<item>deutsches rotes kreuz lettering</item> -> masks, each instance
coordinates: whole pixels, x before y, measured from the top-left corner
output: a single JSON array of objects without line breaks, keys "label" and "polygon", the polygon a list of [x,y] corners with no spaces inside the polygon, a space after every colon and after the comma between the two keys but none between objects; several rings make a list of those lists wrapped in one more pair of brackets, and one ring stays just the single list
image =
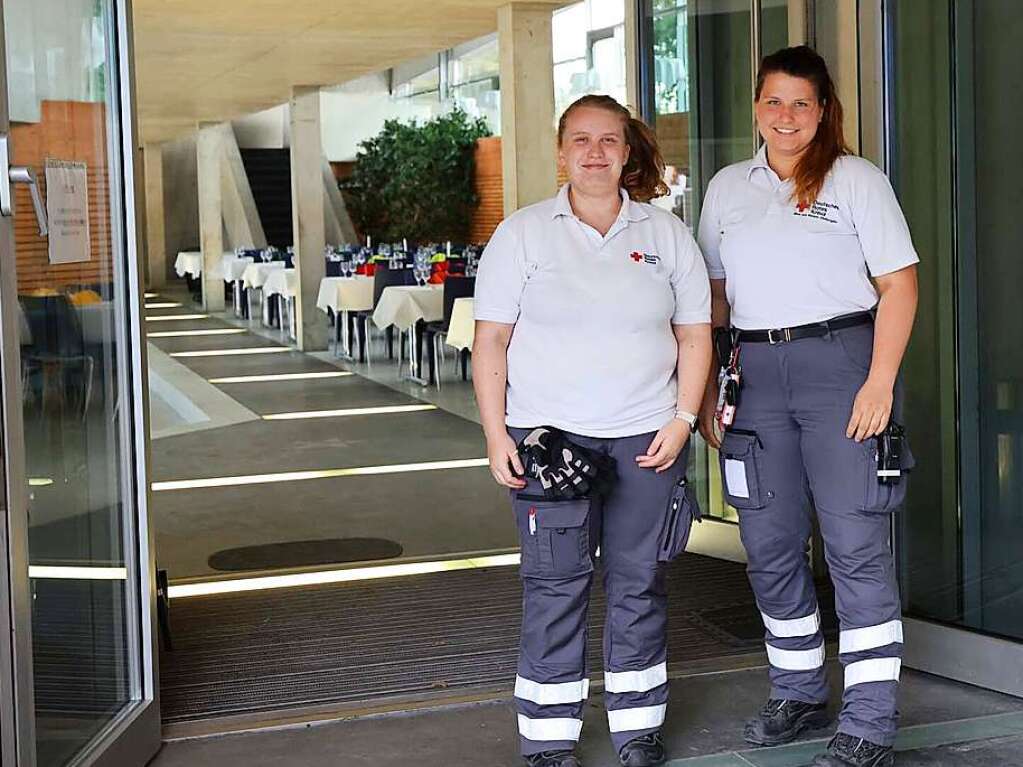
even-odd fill
[{"label": "deutsches rotes kreuz lettering", "polygon": [[807,218],[811,218],[828,222],[829,223],[837,224],[840,222],[836,218],[832,217],[839,209],[839,205],[832,203],[818,200],[807,206],[800,204],[796,205],[792,215]]}]

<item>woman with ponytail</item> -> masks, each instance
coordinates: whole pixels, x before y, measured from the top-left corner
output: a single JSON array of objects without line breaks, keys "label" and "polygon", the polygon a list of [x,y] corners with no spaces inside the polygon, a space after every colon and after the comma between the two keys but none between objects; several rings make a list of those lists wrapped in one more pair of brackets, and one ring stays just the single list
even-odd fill
[{"label": "woman with ponytail", "polygon": [[841,106],[824,60],[807,46],[779,50],[763,60],[756,83],[755,119],[764,144],[754,158],[720,170],[708,187],[699,226],[699,240],[711,276],[713,325],[732,343],[720,394],[716,377],[710,377],[700,417],[701,434],[719,450],[725,498],[738,510],[741,536],[749,557],[748,573],[766,629],[771,690],[762,711],[745,726],[745,739],[768,747],[792,740],[803,730],[829,724],[824,642],[808,551],[815,511],[834,588],[840,627],[839,658],[844,668],[844,689],[837,733],[814,767],[887,767],[892,764],[897,715],[896,696],[903,639],[900,604],[890,543],[891,515],[903,499],[913,461],[901,427],[901,391],[896,378],[912,327],[917,300],[916,255],[903,214],[885,175],[869,162],[851,154],[843,138]]},{"label": "woman with ponytail", "polygon": [[664,163],[651,130],[608,96],[586,96],[571,104],[558,125],[559,162],[569,178],[556,197],[517,211],[499,226],[480,261],[475,300],[474,383],[495,481],[510,489],[521,543],[521,571],[524,592],[521,649],[515,693],[521,752],[530,767],[580,767],[575,751],[589,682],[585,674],[586,621],[594,557],[599,546],[608,606],[604,637],[605,698],[612,741],[625,767],[646,767],[666,761],[661,733],[667,698],[664,564],[683,550],[696,509],[685,476],[689,442],[711,362],[709,287],[703,260],[689,232],[676,216],[647,203],[667,191],[663,181]]}]

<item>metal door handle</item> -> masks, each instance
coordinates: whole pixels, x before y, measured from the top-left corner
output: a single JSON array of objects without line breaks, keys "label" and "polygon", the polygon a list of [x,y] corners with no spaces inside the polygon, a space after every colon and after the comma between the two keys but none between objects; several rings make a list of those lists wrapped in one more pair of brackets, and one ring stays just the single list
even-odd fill
[{"label": "metal door handle", "polygon": [[13,216],[13,198],[11,184],[16,183],[28,184],[37,221],[40,238],[48,235],[48,225],[45,211],[34,171],[30,168],[23,166],[10,166],[9,157],[8,136],[0,133],[0,215],[8,217]]}]

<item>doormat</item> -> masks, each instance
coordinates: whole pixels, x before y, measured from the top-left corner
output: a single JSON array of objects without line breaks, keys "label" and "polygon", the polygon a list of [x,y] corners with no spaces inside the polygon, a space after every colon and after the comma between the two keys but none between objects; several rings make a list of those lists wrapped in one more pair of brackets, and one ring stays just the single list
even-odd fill
[{"label": "doormat", "polygon": [[377,538],[340,538],[282,542],[227,549],[216,552],[209,557],[208,563],[211,568],[220,571],[243,571],[285,569],[397,558],[403,553],[402,545],[390,540]]},{"label": "doormat", "polygon": [[[762,647],[765,635],[764,623],[755,604],[739,604],[723,607],[715,607],[691,612],[686,616],[690,621],[722,642],[733,647]],[[838,619],[830,599],[820,603],[822,632],[828,640],[837,637],[839,629]]]}]

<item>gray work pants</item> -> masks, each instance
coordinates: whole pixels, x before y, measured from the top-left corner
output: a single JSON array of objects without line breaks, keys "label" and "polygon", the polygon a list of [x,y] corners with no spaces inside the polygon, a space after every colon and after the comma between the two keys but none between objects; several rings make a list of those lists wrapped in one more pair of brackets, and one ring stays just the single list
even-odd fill
[{"label": "gray work pants", "polygon": [[[522,753],[526,755],[548,750],[573,748],[579,737],[588,684],[585,666],[587,613],[595,553],[599,545],[608,607],[604,631],[605,701],[613,744],[617,750],[631,739],[658,730],[663,725],[667,699],[665,562],[684,548],[696,506],[690,490],[682,483],[688,455],[688,445],[670,470],[660,473],[637,467],[635,457],[646,452],[654,433],[614,439],[601,439],[567,435],[576,444],[608,454],[617,460],[618,483],[609,497],[545,503],[538,481],[530,479],[526,489],[512,494],[522,551],[523,611],[520,652],[515,697]],[[517,443],[528,432],[520,429],[509,429]]]},{"label": "gray work pants", "polygon": [[[840,626],[840,660],[844,667],[844,692],[838,730],[886,746],[894,741],[897,721],[896,694],[903,640],[900,604],[890,542],[890,513],[904,498],[908,478],[891,487],[877,483],[874,438],[859,443],[845,436],[855,396],[867,377],[872,355],[873,326],[868,324],[835,331],[826,336],[778,344],[744,343],[740,352],[743,382],[736,421],[724,436],[720,457],[726,500],[739,511],[741,536],[748,555],[748,573],[765,625],[773,698],[826,702],[825,652],[808,553],[811,530],[811,507],[815,508],[834,587]],[[897,386],[894,416],[898,420],[901,396]],[[911,466],[907,445],[904,467]]]}]

